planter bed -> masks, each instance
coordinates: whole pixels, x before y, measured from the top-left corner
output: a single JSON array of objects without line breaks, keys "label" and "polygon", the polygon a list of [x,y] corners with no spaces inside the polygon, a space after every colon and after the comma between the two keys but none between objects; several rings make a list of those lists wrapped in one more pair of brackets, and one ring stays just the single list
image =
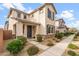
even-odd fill
[{"label": "planter bed", "polygon": [[[79,46],[78,41],[74,41],[74,40],[70,43],[73,44],[74,44],[72,47],[70,46],[69,48],[68,46],[66,50],[63,54],[63,56],[73,56],[68,54],[68,51],[72,51],[75,52],[76,55],[73,55],[75,56],[79,56]],[[77,46],[73,46],[75,45],[76,45]],[[77,39],[77,38],[76,37],[76,39]],[[77,49],[77,47],[78,47],[78,48]]]},{"label": "planter bed", "polygon": [[[34,45],[28,42],[27,41],[24,47],[17,55],[18,56],[29,56],[27,52],[27,48],[28,50],[31,46],[35,46]],[[10,52],[6,50],[6,46],[8,43],[9,42],[13,40],[5,40],[4,45],[4,52],[0,54],[0,55],[5,56],[13,56],[13,54],[10,54]],[[36,55],[37,55],[43,52],[43,50],[38,48],[39,50],[37,54],[33,54]]]}]

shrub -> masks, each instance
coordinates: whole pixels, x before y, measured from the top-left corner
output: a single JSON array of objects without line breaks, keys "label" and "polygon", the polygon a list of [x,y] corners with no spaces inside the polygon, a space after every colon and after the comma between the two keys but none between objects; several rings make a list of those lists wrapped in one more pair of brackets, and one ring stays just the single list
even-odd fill
[{"label": "shrub", "polygon": [[31,46],[31,47],[27,49],[27,53],[31,56],[37,54],[39,52],[39,48],[34,46]]},{"label": "shrub", "polygon": [[66,36],[68,36],[75,33],[72,32],[65,32],[64,35]]},{"label": "shrub", "polygon": [[73,51],[69,50],[68,53],[70,56],[76,56],[77,54]]},{"label": "shrub", "polygon": [[42,36],[38,34],[37,37],[37,42],[42,42]]},{"label": "shrub", "polygon": [[16,39],[21,40],[21,41],[24,46],[27,41],[27,38],[22,36],[17,36]]},{"label": "shrub", "polygon": [[47,46],[53,46],[55,44],[51,43],[48,43]]},{"label": "shrub", "polygon": [[56,42],[60,42],[61,40],[60,39],[56,39]]},{"label": "shrub", "polygon": [[68,47],[69,48],[74,49],[78,49],[79,47],[73,44],[69,44]]},{"label": "shrub", "polygon": [[20,40],[14,40],[12,41],[8,44],[6,49],[12,54],[15,55],[17,55],[19,51],[20,52],[23,48],[23,46]]},{"label": "shrub", "polygon": [[64,35],[63,33],[56,33],[55,36],[57,39],[61,39]]},{"label": "shrub", "polygon": [[79,36],[79,32],[75,35],[78,36]]}]

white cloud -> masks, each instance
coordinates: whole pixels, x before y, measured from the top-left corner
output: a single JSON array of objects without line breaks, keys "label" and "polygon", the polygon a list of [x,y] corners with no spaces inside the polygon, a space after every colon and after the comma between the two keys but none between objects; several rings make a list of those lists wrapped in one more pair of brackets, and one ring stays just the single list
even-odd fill
[{"label": "white cloud", "polygon": [[5,26],[0,24],[0,28],[5,28],[3,27]]},{"label": "white cloud", "polygon": [[66,25],[70,27],[74,27],[78,29],[79,29],[79,20],[73,22],[71,22],[68,24]]},{"label": "white cloud", "polygon": [[72,10],[67,11],[66,9],[64,12],[63,10],[61,14],[60,15],[61,17],[66,18],[68,19],[73,17],[74,16],[72,12]]},{"label": "white cloud", "polygon": [[74,12],[74,10],[70,10],[70,12]]},{"label": "white cloud", "polygon": [[16,8],[20,10],[25,11],[26,10],[22,3],[13,3],[13,4],[15,7]]},{"label": "white cloud", "polygon": [[11,8],[14,8],[13,4],[9,3],[3,3],[3,6],[9,9],[9,8],[13,7]]},{"label": "white cloud", "polygon": [[30,7],[25,8],[22,3],[3,3],[3,6],[9,9],[10,8],[15,8],[26,12],[29,13],[33,11],[34,10]]},{"label": "white cloud", "polygon": [[5,8],[1,7],[0,6],[0,10],[3,10]]},{"label": "white cloud", "polygon": [[9,9],[10,8],[16,8],[23,11],[26,10],[25,7],[24,8],[22,3],[3,3],[3,6]]},{"label": "white cloud", "polygon": [[65,10],[60,13],[62,14],[59,14],[55,15],[59,18],[62,18],[68,20],[75,20],[74,13],[73,14],[74,10]]},{"label": "white cloud", "polygon": [[34,10],[30,7],[28,7],[27,13],[29,13],[33,11]]}]

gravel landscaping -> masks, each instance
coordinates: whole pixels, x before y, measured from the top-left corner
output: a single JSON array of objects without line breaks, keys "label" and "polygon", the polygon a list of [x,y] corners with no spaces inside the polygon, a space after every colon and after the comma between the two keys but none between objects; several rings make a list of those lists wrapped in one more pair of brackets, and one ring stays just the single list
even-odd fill
[{"label": "gravel landscaping", "polygon": [[[63,54],[63,56],[79,56],[79,33],[77,34],[76,34],[73,40],[69,45],[68,47]],[[70,51],[70,53],[67,52]]]}]

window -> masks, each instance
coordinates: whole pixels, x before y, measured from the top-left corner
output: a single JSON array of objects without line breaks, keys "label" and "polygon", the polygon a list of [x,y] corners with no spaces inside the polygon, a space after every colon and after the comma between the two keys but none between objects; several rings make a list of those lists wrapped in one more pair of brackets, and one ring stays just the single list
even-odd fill
[{"label": "window", "polygon": [[51,12],[48,7],[48,18],[51,18]]},{"label": "window", "polygon": [[43,13],[43,10],[39,10],[39,14]]},{"label": "window", "polygon": [[53,11],[52,15],[53,14],[52,18],[54,21],[54,16],[55,18],[54,13]]},{"label": "window", "polygon": [[34,17],[33,13],[32,16],[33,17]]},{"label": "window", "polygon": [[21,15],[18,11],[17,16],[19,19],[21,16]]},{"label": "window", "polygon": [[52,33],[53,33],[54,27],[52,25],[50,30],[51,32]]},{"label": "window", "polygon": [[23,24],[23,33],[24,35],[25,25],[25,24]]},{"label": "window", "polygon": [[16,24],[13,25],[14,34],[16,34]]},{"label": "window", "polygon": [[24,15],[24,19],[26,19],[26,15]]},{"label": "window", "polygon": [[47,25],[47,34],[50,33],[50,27],[51,26]]},{"label": "window", "polygon": [[54,29],[54,26],[52,25],[47,25],[47,35],[49,33],[53,33]]}]

